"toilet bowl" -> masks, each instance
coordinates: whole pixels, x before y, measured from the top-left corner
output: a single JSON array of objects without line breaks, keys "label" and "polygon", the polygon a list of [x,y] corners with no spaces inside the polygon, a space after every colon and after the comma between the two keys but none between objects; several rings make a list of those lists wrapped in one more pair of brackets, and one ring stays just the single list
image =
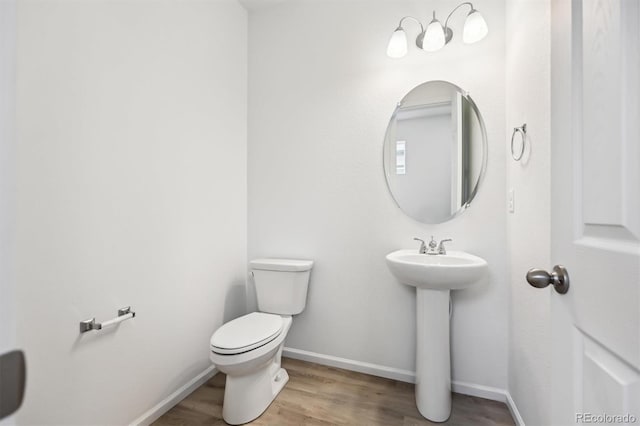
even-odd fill
[{"label": "toilet bowl", "polygon": [[[246,335],[236,334],[237,340],[241,345],[229,344],[218,335],[214,334],[211,340],[211,351],[210,358],[219,370],[227,375],[225,387],[223,410],[223,417],[228,424],[244,424],[258,417],[272,402],[288,381],[288,374],[281,366],[281,357],[284,341],[292,322],[291,317],[283,317],[273,314],[255,312],[227,323],[216,332],[227,331],[241,333],[252,326],[259,327],[264,324],[264,320],[277,320],[280,328],[272,335],[265,334],[256,339],[256,333]],[[237,346],[224,348],[220,346]]]},{"label": "toilet bowl", "polygon": [[255,282],[259,312],[254,312],[235,319],[223,325],[215,331],[210,342],[211,347],[210,358],[218,370],[226,374],[226,380],[223,407],[223,418],[228,423],[234,425],[247,423],[261,415],[268,407],[289,380],[288,373],[281,366],[281,359],[284,342],[292,323],[292,315],[300,312],[305,308],[308,280],[313,261],[308,261],[281,259],[259,259],[250,263]]}]

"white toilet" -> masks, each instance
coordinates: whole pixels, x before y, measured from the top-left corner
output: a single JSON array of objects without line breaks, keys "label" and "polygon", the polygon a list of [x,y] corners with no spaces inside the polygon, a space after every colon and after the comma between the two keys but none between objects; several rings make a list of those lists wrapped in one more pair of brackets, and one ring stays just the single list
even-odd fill
[{"label": "white toilet", "polygon": [[223,417],[226,422],[233,425],[247,423],[261,415],[280,392],[289,379],[287,372],[281,366],[281,356],[285,338],[292,324],[292,315],[298,314],[305,309],[310,272],[314,262],[310,260],[276,259],[258,259],[250,262],[250,268],[254,278],[259,312],[254,312],[228,322],[215,331],[211,339],[211,351],[210,358],[220,372],[227,374],[223,406]]}]

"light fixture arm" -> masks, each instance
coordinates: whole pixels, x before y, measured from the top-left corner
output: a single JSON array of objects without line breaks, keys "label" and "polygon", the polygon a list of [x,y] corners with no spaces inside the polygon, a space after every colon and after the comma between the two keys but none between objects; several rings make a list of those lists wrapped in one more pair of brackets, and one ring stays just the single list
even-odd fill
[{"label": "light fixture arm", "polygon": [[421,32],[421,33],[424,32],[424,28],[423,25],[420,20],[412,16],[404,16],[400,21],[398,27],[398,29],[402,29],[402,25],[405,20],[408,19],[415,21],[419,26],[420,24]]},{"label": "light fixture arm", "polygon": [[404,29],[402,27],[403,22],[408,19],[415,21],[419,26],[420,24],[420,32],[416,38],[416,44],[421,50],[423,47],[423,42],[425,34],[425,30],[423,25],[420,20],[412,16],[405,16],[400,20],[399,25],[396,31],[400,29]]},{"label": "light fixture arm", "polygon": [[449,19],[450,19],[454,12],[464,5],[468,5],[471,9],[471,10],[475,10],[471,2],[463,2],[457,6],[452,10],[448,16],[445,21],[444,29],[445,35],[445,44],[450,42],[453,36],[453,32],[448,26]]}]

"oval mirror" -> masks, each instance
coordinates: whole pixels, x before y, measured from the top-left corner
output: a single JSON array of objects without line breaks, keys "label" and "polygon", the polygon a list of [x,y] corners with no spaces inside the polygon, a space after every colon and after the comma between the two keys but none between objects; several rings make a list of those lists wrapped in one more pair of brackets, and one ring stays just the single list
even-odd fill
[{"label": "oval mirror", "polygon": [[430,81],[415,87],[400,101],[389,122],[384,143],[384,169],[388,186],[393,198],[402,211],[420,222],[432,224],[444,222],[458,215],[469,206],[477,192],[485,171],[487,158],[487,141],[484,123],[476,105],[466,92],[457,86],[446,81]]}]

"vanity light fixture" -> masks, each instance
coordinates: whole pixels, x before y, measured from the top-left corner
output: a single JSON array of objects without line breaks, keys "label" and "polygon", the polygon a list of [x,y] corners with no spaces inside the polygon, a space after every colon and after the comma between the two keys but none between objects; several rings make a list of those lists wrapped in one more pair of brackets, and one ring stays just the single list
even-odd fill
[{"label": "vanity light fixture", "polygon": [[470,44],[481,40],[488,34],[488,27],[483,17],[473,6],[471,2],[464,2],[455,7],[449,14],[445,22],[444,27],[436,17],[435,10],[433,13],[433,18],[425,30],[420,20],[411,16],[406,16],[401,19],[399,24],[390,39],[387,49],[387,55],[392,58],[400,58],[405,56],[407,52],[407,37],[403,27],[403,22],[408,19],[415,21],[420,25],[420,32],[416,39],[416,45],[421,49],[428,51],[436,51],[440,49],[452,40],[453,36],[453,31],[448,25],[450,19],[454,12],[463,6],[468,5],[470,10],[465,21],[462,37],[464,43]]}]

